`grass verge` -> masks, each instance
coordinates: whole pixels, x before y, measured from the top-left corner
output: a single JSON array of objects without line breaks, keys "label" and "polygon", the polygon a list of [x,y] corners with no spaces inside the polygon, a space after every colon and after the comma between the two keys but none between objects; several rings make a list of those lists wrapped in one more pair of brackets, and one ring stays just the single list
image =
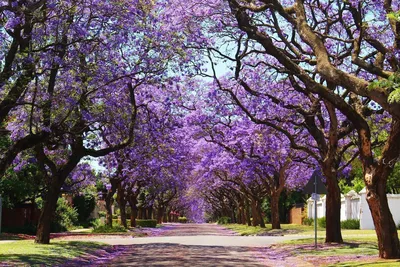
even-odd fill
[{"label": "grass verge", "polygon": [[0,244],[0,262],[5,264],[29,266],[34,265],[52,266],[61,264],[68,260],[78,257],[94,253],[96,250],[107,247],[108,245],[100,243],[94,242],[70,241],[51,241],[51,244],[45,245],[35,244],[33,240],[21,240]]}]

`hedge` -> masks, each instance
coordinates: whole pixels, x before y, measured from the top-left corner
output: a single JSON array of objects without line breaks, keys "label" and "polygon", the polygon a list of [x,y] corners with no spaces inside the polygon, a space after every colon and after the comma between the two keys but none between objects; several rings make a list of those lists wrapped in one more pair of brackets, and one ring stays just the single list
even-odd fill
[{"label": "hedge", "polygon": [[142,227],[148,227],[155,228],[157,224],[157,220],[151,219],[146,219],[148,220],[142,219],[136,219],[136,225]]},{"label": "hedge", "polygon": [[185,217],[178,217],[178,222],[181,223],[187,223],[187,218]]},{"label": "hedge", "polygon": [[349,220],[341,221],[341,228],[344,229],[360,229],[360,220],[356,219],[347,219]]},{"label": "hedge", "polygon": [[231,223],[231,218],[229,217],[220,217],[219,219],[218,217],[217,223],[220,224],[227,224]]}]

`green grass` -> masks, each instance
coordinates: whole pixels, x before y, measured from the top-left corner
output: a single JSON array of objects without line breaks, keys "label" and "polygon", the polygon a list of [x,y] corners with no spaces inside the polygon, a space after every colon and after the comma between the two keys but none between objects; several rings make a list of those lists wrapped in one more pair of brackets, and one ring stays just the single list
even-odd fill
[{"label": "green grass", "polygon": [[[309,235],[314,234],[314,230],[313,226],[300,225],[290,224],[281,224],[281,229],[272,230],[272,224],[266,224],[266,228],[262,228],[258,226],[254,227],[255,226],[250,226],[239,224],[226,224],[222,226],[235,231],[241,235],[259,235],[267,233],[272,234],[284,234],[282,235],[294,234]],[[325,231],[320,228],[317,234],[325,234]]]},{"label": "green grass", "polygon": [[[225,224],[223,226],[236,232],[243,236],[250,235],[255,235],[263,233],[268,231],[268,228],[261,228],[258,226],[255,227],[251,226],[243,225],[239,224]],[[269,230],[271,229],[270,227]]]},{"label": "green grass", "polygon": [[127,232],[127,229],[120,225],[114,225],[111,227],[104,225],[100,225],[102,226],[95,227],[92,231],[92,233],[123,233]]},{"label": "green grass", "polygon": [[384,267],[396,267],[400,266],[400,260],[378,260],[380,261],[368,262],[350,262],[338,263],[330,265],[327,266],[334,267],[332,266],[339,267]]},{"label": "green grass", "polygon": [[70,241],[51,241],[51,244],[45,245],[35,244],[33,240],[23,240],[19,241],[15,241],[7,243],[0,243],[0,263],[7,263],[13,265],[20,265],[27,266],[39,264],[45,266],[53,266],[74,258],[77,257],[92,253],[98,249],[106,247],[108,245],[94,242]]},{"label": "green grass", "polygon": [[[318,228],[318,237],[317,241],[318,245],[317,249],[314,248],[314,227],[310,226],[289,224],[281,224],[281,230],[271,230],[271,225],[266,225],[266,228],[255,227],[251,226],[234,224],[228,224],[223,226],[239,233],[241,235],[256,235],[274,233],[274,232],[285,235],[292,235],[311,236],[308,238],[285,241],[277,245],[278,248],[290,250],[292,255],[304,258],[311,257],[337,257],[349,255],[367,255],[378,256],[378,252],[377,239],[375,230],[357,230],[343,229],[342,233],[344,244],[324,244],[325,234],[325,228]],[[381,266],[387,267],[396,266],[400,266],[400,260],[377,260],[373,261],[369,260],[357,261],[340,263],[336,263],[330,266],[348,267],[353,266],[365,267],[370,266],[376,267]],[[399,237],[400,235],[400,231],[398,231]]]}]

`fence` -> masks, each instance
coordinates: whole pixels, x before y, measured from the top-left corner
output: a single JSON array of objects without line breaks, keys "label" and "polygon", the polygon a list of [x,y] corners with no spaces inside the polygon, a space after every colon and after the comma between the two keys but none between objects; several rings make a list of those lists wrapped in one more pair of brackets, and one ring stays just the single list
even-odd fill
[{"label": "fence", "polygon": [[[360,219],[360,229],[374,229],[374,226],[371,213],[368,204],[366,200],[366,190],[365,188],[358,193],[353,190],[346,194],[342,195],[341,202],[341,221],[349,219]],[[400,194],[387,194],[388,202],[393,218],[396,224],[400,224],[400,213],[398,212],[398,208],[400,205]],[[323,196],[317,203],[317,217],[320,218],[325,216],[326,206],[326,196]],[[307,200],[307,206],[308,212],[307,216],[310,218],[314,218],[314,202],[311,198]]]}]

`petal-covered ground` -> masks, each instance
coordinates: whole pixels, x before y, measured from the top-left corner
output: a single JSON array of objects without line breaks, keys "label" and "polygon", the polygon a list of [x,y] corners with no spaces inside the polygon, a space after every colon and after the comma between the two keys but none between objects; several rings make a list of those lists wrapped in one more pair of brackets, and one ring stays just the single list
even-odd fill
[{"label": "petal-covered ground", "polygon": [[[334,256],[314,255],[306,254],[313,249],[313,245],[273,245],[274,241],[279,242],[286,237],[258,237],[254,236],[240,237],[234,232],[218,225],[212,224],[166,224],[161,228],[143,228],[139,231],[151,238],[133,238],[129,239],[125,236],[121,236],[119,241],[118,236],[114,236],[106,242],[117,241],[127,245],[116,245],[107,249],[101,250],[89,257],[74,259],[62,266],[76,266],[80,265],[91,266],[209,266],[299,266],[324,266],[341,262],[372,261],[379,259],[376,255],[346,255],[338,257]],[[319,250],[327,250],[334,249],[336,245],[320,245]],[[257,240],[262,240],[266,245],[260,245]]]}]

